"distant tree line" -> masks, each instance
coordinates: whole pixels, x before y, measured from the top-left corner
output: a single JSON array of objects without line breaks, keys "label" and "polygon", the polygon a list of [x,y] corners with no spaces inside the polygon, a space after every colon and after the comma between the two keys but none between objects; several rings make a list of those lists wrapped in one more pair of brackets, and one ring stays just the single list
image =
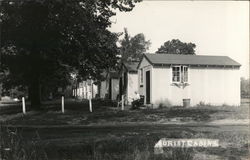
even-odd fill
[{"label": "distant tree line", "polygon": [[142,33],[137,34],[134,36],[130,36],[128,33],[128,32],[127,28],[124,28],[124,37],[123,39],[119,41],[121,46],[119,48],[120,53],[122,62],[123,61],[129,61],[133,60],[138,61],[141,59],[142,55],[146,53],[146,52],[149,48],[151,44],[150,40],[146,40],[145,35]]},{"label": "distant tree line", "polygon": [[246,79],[242,77],[241,80],[241,97],[244,98],[250,98],[250,82],[249,78],[247,79]]},{"label": "distant tree line", "polygon": [[161,46],[160,47],[156,52],[156,53],[161,54],[177,54],[190,55],[194,55],[195,53],[195,49],[196,45],[193,43],[188,43],[182,42],[178,39],[172,39],[171,41],[167,41]]},{"label": "distant tree line", "polygon": [[[134,36],[130,36],[126,27],[124,30],[124,37],[120,42],[121,47],[119,49],[121,56],[122,61],[137,60],[141,59],[142,55],[146,53],[146,52],[149,48],[151,44],[150,40],[146,40],[145,35],[142,33],[137,34]],[[164,42],[164,44],[160,46],[156,52],[156,54],[172,54],[191,55],[195,55],[195,49],[196,45],[193,43],[187,43],[183,42],[178,39],[173,39],[168,41]]]}]

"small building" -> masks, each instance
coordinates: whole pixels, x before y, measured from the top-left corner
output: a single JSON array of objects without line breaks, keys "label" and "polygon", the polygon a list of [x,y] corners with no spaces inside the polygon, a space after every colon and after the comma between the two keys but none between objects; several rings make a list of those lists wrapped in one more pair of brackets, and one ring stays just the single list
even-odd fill
[{"label": "small building", "polygon": [[152,104],[154,107],[161,103],[169,103],[173,106],[179,106],[183,105],[183,100],[189,100],[192,107],[200,103],[214,105],[240,105],[240,73],[239,75],[240,64],[227,56],[214,56],[192,55],[161,54],[145,54],[138,65],[138,73],[139,77],[138,79],[139,93],[145,96],[145,104]]},{"label": "small building", "polygon": [[[121,65],[121,67],[119,73],[119,95],[124,95],[125,105],[129,104],[129,106],[135,97],[135,91],[139,92],[138,91],[138,71],[137,69],[139,62],[132,61],[130,62],[123,62]],[[121,97],[120,98],[121,100]]]},{"label": "small building", "polygon": [[98,87],[94,82],[93,80],[87,80],[85,81],[79,82],[76,87],[76,88],[73,89],[73,96],[79,99],[85,99],[92,98],[96,98],[96,96],[98,93]]},{"label": "small building", "polygon": [[119,93],[119,76],[117,72],[115,71],[111,71],[108,73],[103,73],[103,75],[105,78],[105,80],[101,81],[99,86],[99,90],[100,98],[114,100],[116,100]]}]

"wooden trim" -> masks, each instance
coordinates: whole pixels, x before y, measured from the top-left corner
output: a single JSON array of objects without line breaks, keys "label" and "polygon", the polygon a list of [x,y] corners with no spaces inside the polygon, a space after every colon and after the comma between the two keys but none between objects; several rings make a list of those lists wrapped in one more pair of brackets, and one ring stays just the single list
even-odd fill
[{"label": "wooden trim", "polygon": [[128,73],[138,73],[138,69],[137,71],[128,71]]},{"label": "wooden trim", "polygon": [[145,54],[143,54],[143,56],[140,61],[137,67],[137,69],[139,69],[142,61],[145,56],[145,60],[146,58],[147,60],[152,66],[152,62],[147,58]]}]

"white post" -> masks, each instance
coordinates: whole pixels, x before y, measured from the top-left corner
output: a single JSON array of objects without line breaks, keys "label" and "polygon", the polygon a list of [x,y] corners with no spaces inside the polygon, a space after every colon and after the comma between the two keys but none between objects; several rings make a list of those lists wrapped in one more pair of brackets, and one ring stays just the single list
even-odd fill
[{"label": "white post", "polygon": [[91,113],[92,111],[92,86],[91,88],[92,84],[92,80],[90,80],[89,93],[88,92],[89,100],[89,109]]},{"label": "white post", "polygon": [[93,90],[92,92],[92,87],[91,87],[93,82],[91,81],[93,80],[89,79],[87,81],[88,85],[87,89],[86,87],[87,94],[89,101],[89,112],[90,112],[94,111],[92,109],[92,94]]},{"label": "white post", "polygon": [[92,111],[92,101],[90,96],[89,98],[89,109],[91,113]]},{"label": "white post", "polygon": [[121,105],[123,111],[124,109],[124,95],[122,95],[121,100]]},{"label": "white post", "polygon": [[64,96],[62,96],[62,101],[61,106],[62,104],[62,113],[64,113]]},{"label": "white post", "polygon": [[26,98],[22,97],[22,106],[23,114],[26,114],[25,99]]}]

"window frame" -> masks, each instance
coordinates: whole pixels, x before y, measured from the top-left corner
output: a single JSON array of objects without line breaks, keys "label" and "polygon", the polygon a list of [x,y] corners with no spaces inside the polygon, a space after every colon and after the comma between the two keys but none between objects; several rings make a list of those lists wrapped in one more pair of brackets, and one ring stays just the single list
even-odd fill
[{"label": "window frame", "polygon": [[[188,66],[183,65],[182,68],[183,68],[182,72],[183,71],[182,75],[183,75],[182,83],[188,83],[188,78],[189,80],[188,76],[189,78],[188,71]],[[186,69],[186,70],[185,71],[185,69]]]},{"label": "window frame", "polygon": [[[179,65],[174,65],[176,66],[172,66],[172,75],[171,79],[172,77],[172,82],[175,83],[180,83],[181,81],[181,66]],[[174,80],[175,73],[174,72],[178,73],[177,74],[177,80]],[[178,68],[177,71],[174,71],[174,68]]]},{"label": "window frame", "polygon": [[[189,73],[188,75],[189,69],[188,69],[189,67],[185,65],[174,65],[170,68],[172,69],[171,73],[172,71],[172,78],[171,76],[172,83],[178,83],[176,84],[184,83],[188,83],[189,77]],[[175,73],[173,72],[177,72],[177,79],[175,82],[174,77]],[[178,70],[176,71],[174,71],[174,68],[178,68]]]}]

